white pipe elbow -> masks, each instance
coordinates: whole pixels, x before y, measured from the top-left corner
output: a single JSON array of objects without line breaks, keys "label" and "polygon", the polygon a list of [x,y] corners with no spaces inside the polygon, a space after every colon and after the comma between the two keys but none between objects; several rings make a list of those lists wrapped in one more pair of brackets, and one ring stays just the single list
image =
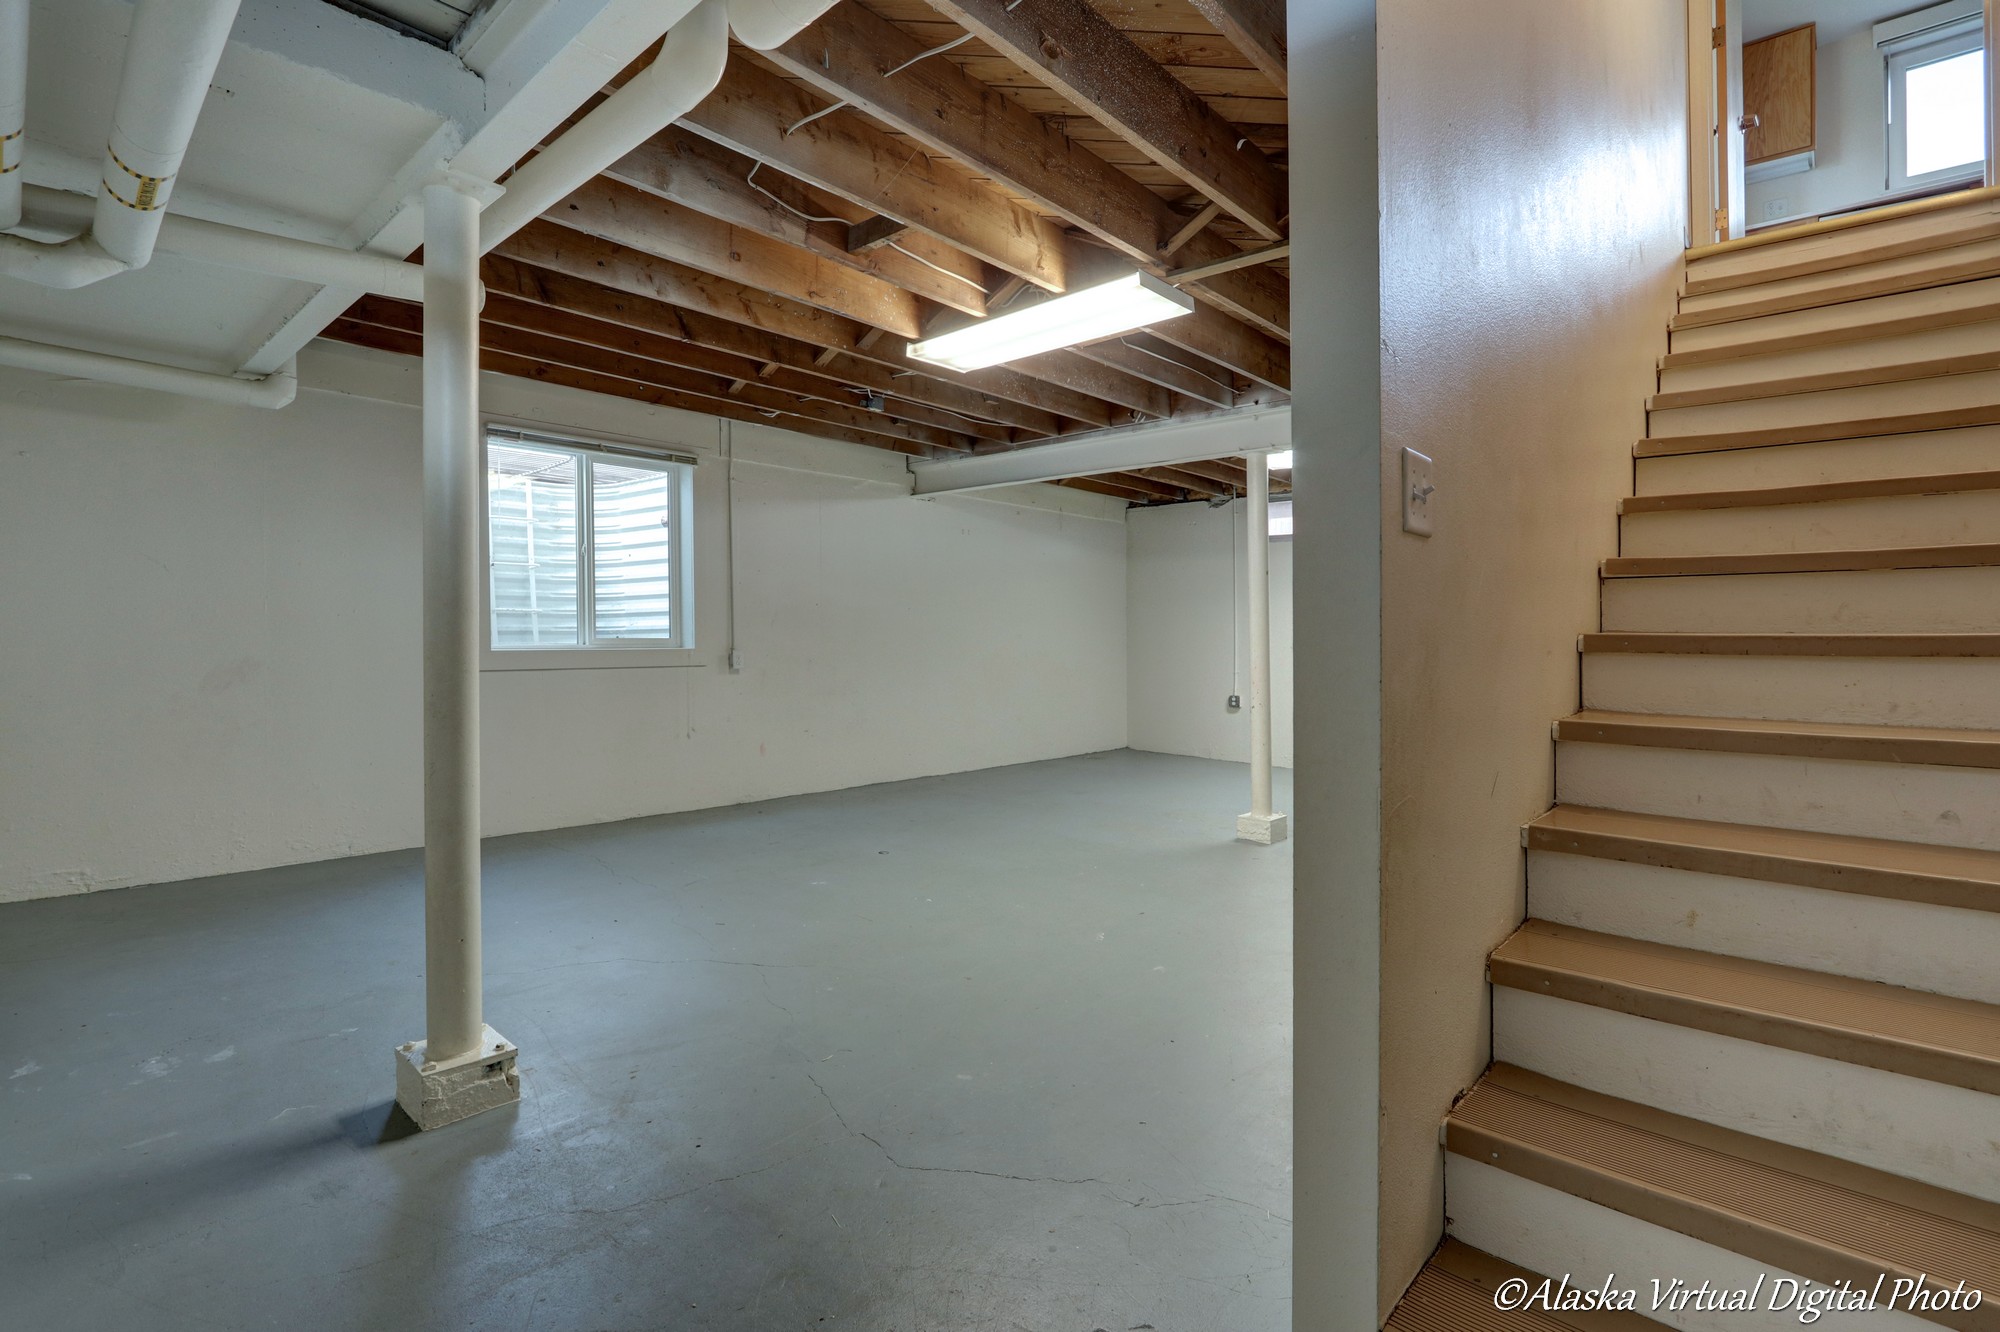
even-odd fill
[{"label": "white pipe elbow", "polygon": [[753,49],[769,50],[784,44],[834,6],[839,0],[728,0],[729,23],[737,39]]},{"label": "white pipe elbow", "polygon": [[727,63],[729,23],[725,0],[704,0],[670,29],[661,50],[651,64],[506,180],[506,193],[486,208],[481,218],[481,253],[488,252],[699,104],[719,83]]}]

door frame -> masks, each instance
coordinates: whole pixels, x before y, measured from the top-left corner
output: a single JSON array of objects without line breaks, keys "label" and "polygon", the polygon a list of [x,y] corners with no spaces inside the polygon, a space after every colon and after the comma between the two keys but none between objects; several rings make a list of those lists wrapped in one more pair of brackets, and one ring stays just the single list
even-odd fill
[{"label": "door frame", "polygon": [[[1686,0],[1687,39],[1689,186],[1688,241],[1690,248],[1743,237],[1748,223],[1743,176],[1743,132],[1736,122],[1741,113],[1741,0]],[[1999,185],[2000,99],[1996,91],[1992,54],[2000,43],[2000,0],[1984,0],[1987,65],[1987,155],[1984,184]]]}]

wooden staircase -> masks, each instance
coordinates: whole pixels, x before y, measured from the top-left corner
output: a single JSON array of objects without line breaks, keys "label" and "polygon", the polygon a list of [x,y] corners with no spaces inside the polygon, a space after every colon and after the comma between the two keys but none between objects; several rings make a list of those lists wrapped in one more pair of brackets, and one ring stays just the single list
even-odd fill
[{"label": "wooden staircase", "polygon": [[1692,255],[1620,523],[1620,552],[1602,564],[1601,630],[1581,637],[1581,710],[1555,724],[1557,806],[1524,829],[1529,920],[1491,955],[1495,1063],[1445,1120],[1447,1243],[1389,1320],[1392,1329],[1583,1329],[1654,1325],[1619,1315],[1495,1309],[1493,1294],[1516,1271],[1640,1288],[1639,1313],[1669,1327],[1747,1332],[1801,1327],[1799,1308],[1651,1307],[1654,1280],[1739,1289],[1789,1279],[1855,1292],[1907,1282],[1897,1308],[1827,1312],[1818,1327],[2000,1330],[2000,200],[1977,197],[1828,233]]}]

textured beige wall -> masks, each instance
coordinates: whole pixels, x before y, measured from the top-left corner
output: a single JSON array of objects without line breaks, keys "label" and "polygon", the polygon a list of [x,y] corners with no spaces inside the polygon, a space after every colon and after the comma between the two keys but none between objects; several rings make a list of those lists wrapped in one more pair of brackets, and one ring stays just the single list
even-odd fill
[{"label": "textured beige wall", "polygon": [[[1385,1313],[1435,1245],[1444,1217],[1437,1121],[1491,1057],[1484,957],[1524,916],[1518,825],[1549,807],[1552,785],[1550,721],[1577,706],[1576,633],[1596,627],[1595,560],[1614,552],[1616,498],[1629,493],[1630,455],[1663,337],[1685,225],[1685,63],[1682,0],[1384,0],[1379,4],[1383,463],[1382,1105],[1380,1282]],[[1398,451],[1408,445],[1435,458],[1434,538],[1401,533]]]}]

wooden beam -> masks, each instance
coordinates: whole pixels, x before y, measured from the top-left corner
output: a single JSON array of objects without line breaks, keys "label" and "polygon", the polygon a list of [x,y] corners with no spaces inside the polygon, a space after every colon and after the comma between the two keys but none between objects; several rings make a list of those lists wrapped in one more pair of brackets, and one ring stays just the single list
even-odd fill
[{"label": "wooden beam", "polygon": [[[581,338],[525,330],[494,321],[481,321],[480,350],[531,359],[672,389],[692,397],[722,401],[736,400],[755,407],[822,421],[896,440],[963,453],[971,451],[972,440],[962,433],[902,422],[847,404],[811,399],[745,381],[739,389],[727,373],[691,370],[641,354],[606,348]],[[372,296],[363,298],[347,311],[347,319],[421,336],[422,311],[419,305]]]},{"label": "wooden beam", "polygon": [[1221,205],[1209,200],[1174,233],[1161,249],[1160,257],[1163,261],[1172,259],[1193,237],[1206,229],[1221,212]]},{"label": "wooden beam", "polygon": [[1094,478],[1136,491],[1155,501],[1182,502],[1189,498],[1188,491],[1183,487],[1152,479],[1140,472],[1116,472]]},{"label": "wooden beam", "polygon": [[954,19],[1014,63],[1078,105],[1153,161],[1223,207],[1264,238],[1276,241],[1284,234],[1279,222],[1290,212],[1285,178],[1243,134],[1198,98],[1085,0],[1038,0],[1029,8],[1004,0],[930,0],[932,7]]},{"label": "wooden beam", "polygon": [[[1142,183],[1093,154],[1002,93],[976,81],[947,59],[920,60],[888,78],[886,72],[924,55],[925,49],[905,32],[851,0],[846,0],[785,45],[765,54],[790,73],[949,156],[967,168],[1065,218],[1139,265],[1156,266],[1160,248],[1181,228],[1184,219]],[[1288,327],[1288,283],[1273,280],[1267,269],[1227,273],[1192,289],[1203,298],[1281,337]],[[1202,264],[1236,252],[1227,240],[1206,232],[1189,239],[1182,254],[1189,263]]]},{"label": "wooden beam", "polygon": [[1176,487],[1203,498],[1212,498],[1236,493],[1234,488],[1176,467],[1157,467],[1137,470],[1134,475]]},{"label": "wooden beam", "polygon": [[[849,226],[847,243],[849,251],[856,254],[866,254],[876,249],[888,246],[910,231],[908,223],[896,218],[878,215]],[[1015,277],[1012,281],[1023,280]]]},{"label": "wooden beam", "polygon": [[849,249],[850,217],[863,212],[842,200],[823,199],[774,171],[760,171],[760,164],[725,147],[671,126],[608,168],[606,176],[658,197],[887,281],[913,294],[979,317],[986,313],[983,266],[975,258],[947,250],[923,258],[886,246],[876,253],[855,253]]},{"label": "wooden beam", "polygon": [[741,283],[911,338],[920,336],[921,306],[916,296],[879,278],[849,269],[844,265],[600,176],[571,195],[545,216],[558,225]]},{"label": "wooden beam", "polygon": [[1123,406],[1142,416],[1162,419],[1172,414],[1172,406],[1168,392],[1156,384],[1068,350],[1059,350],[1007,362],[1008,367],[1043,380]]},{"label": "wooden beam", "polygon": [[1144,492],[1095,477],[1062,478],[1051,484],[1107,496],[1132,502],[1143,502],[1152,498]]},{"label": "wooden beam", "polygon": [[1050,291],[1066,290],[1066,243],[1060,226],[983,183],[952,163],[934,160],[917,147],[878,128],[860,116],[838,112],[803,125],[797,123],[825,106],[819,98],[737,55],[731,59],[721,84],[679,123],[693,132],[777,167],[867,209],[931,235]]},{"label": "wooden beam", "polygon": [[1178,358],[1170,359],[1141,346],[1129,334],[1123,337],[1075,348],[1076,354],[1110,367],[1117,368],[1161,387],[1217,407],[1233,407],[1235,397],[1232,387],[1224,380],[1206,375],[1183,364]]},{"label": "wooden beam", "polygon": [[[509,354],[481,352],[481,370],[697,413],[726,418],[919,456],[925,451],[920,446],[848,429],[822,421],[748,407],[732,400],[714,401],[659,386],[559,365],[553,365]],[[329,339],[415,357],[421,355],[421,336],[341,318],[335,320],[319,335]]]},{"label": "wooden beam", "polygon": [[1164,342],[1239,371],[1257,382],[1285,392],[1290,392],[1290,349],[1283,344],[1208,307],[1198,305],[1192,313],[1158,322],[1147,331]]},{"label": "wooden beam", "polygon": [[1287,240],[1266,247],[1240,252],[1233,256],[1186,268],[1174,270],[1166,275],[1166,280],[1177,285],[1206,280],[1241,268],[1288,259],[1291,253],[1291,242]]},{"label": "wooden beam", "polygon": [[[862,354],[897,370],[936,379],[938,369],[902,356],[900,342],[888,348],[865,346],[871,330],[864,325],[730,279],[717,277],[608,241],[537,221],[502,244],[497,253],[534,266],[804,342],[837,353]],[[1109,404],[1003,368],[950,376],[951,383],[1098,427],[1112,424],[1116,410]]]},{"label": "wooden beam", "polygon": [[1288,93],[1288,59],[1285,0],[1191,0],[1193,7],[1208,20],[1283,93]]},{"label": "wooden beam", "polygon": [[482,261],[481,276],[489,292],[489,313],[501,298],[549,311],[568,313],[757,364],[756,377],[769,382],[788,371],[824,375],[827,382],[866,388],[969,419],[966,430],[984,435],[992,428],[1044,437],[1061,434],[1064,422],[1056,415],[925,376],[900,375],[881,363],[834,351],[821,351],[809,344],[519,262],[496,254]]}]

